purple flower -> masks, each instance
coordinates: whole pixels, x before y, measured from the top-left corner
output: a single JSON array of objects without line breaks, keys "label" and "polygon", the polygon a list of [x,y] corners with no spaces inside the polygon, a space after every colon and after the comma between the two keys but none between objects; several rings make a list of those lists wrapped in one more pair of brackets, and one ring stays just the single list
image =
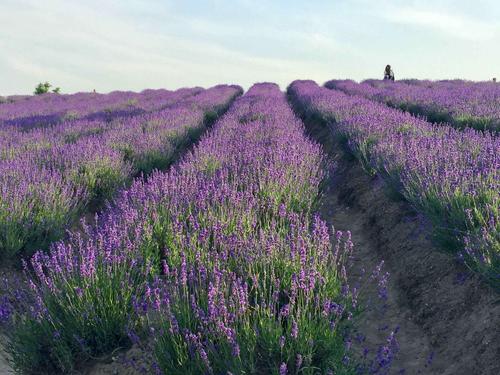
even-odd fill
[{"label": "purple flower", "polygon": [[291,337],[295,339],[297,339],[299,334],[298,325],[296,321],[294,320],[292,320]]},{"label": "purple flower", "polygon": [[283,362],[280,366],[280,367],[279,371],[280,375],[286,375],[287,373],[287,367],[286,363]]},{"label": "purple flower", "polygon": [[279,341],[280,350],[281,348],[282,350],[285,345],[285,338],[284,336],[280,336]]},{"label": "purple flower", "polygon": [[297,354],[296,363],[296,369],[299,370],[302,366],[303,360],[303,356],[301,354]]}]

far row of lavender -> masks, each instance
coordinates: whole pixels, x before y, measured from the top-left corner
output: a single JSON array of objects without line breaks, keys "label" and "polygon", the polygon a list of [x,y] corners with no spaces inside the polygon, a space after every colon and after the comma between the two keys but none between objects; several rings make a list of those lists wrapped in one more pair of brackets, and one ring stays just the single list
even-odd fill
[{"label": "far row of lavender", "polygon": [[2,104],[13,103],[17,101],[24,100],[29,100],[27,99],[34,97],[31,95],[11,95],[9,96],[0,96],[0,105]]},{"label": "far row of lavender", "polygon": [[0,122],[2,128],[13,127],[23,131],[38,127],[45,127],[72,120],[110,120],[117,117],[141,114],[168,105],[169,95],[178,100],[182,96],[186,97],[201,92],[201,88],[182,88],[174,92],[162,89],[156,90],[145,90],[140,93],[115,91],[108,94],[88,93],[64,94],[56,94],[48,93],[43,95],[26,97],[0,106]]},{"label": "far row of lavender", "polygon": [[[8,121],[0,122],[0,160],[11,159],[20,154],[35,150],[49,148],[55,143],[74,143],[84,137],[91,135],[97,135],[112,128],[120,118],[130,119],[131,117],[165,109],[182,100],[202,92],[200,88],[173,90],[146,90],[139,94],[131,93],[114,93],[92,97],[93,94],[80,94],[68,95],[63,101],[57,94],[46,94],[40,97],[32,97],[21,103],[11,106],[21,113],[28,109],[32,115],[26,117],[22,114],[18,117],[11,117]],[[44,108],[37,108],[36,102],[42,100],[38,98],[43,98]],[[132,95],[136,96],[133,100],[129,99]],[[39,122],[32,123],[34,118]]]},{"label": "far row of lavender", "polygon": [[66,121],[52,127],[21,132],[11,128],[3,132],[7,136],[0,144],[0,256],[7,256],[22,252],[29,252],[46,246],[63,235],[65,229],[71,226],[87,207],[100,204],[137,175],[168,166],[180,150],[197,138],[206,123],[228,107],[234,98],[242,92],[241,87],[222,85],[186,96],[186,90],[156,93],[155,104],[149,108],[159,108],[139,115],[120,116],[112,121],[98,120]]},{"label": "far row of lavender", "polygon": [[275,374],[356,373],[345,344],[342,328],[356,305],[357,292],[350,293],[343,262],[353,249],[349,234],[336,233],[332,245],[327,225],[312,213],[323,175],[324,156],[320,147],[306,138],[302,123],[295,117],[279,87],[273,84],[258,84],[237,100],[228,112],[181,162],[167,172],[155,172],[147,181],[137,180],[117,197],[113,206],[96,220],[96,225],[86,227],[84,235],[75,232],[69,241],[56,244],[48,255],[39,251],[31,260],[35,272],[26,301],[31,308],[15,312],[9,350],[16,368],[29,373],[42,371],[71,372],[79,361],[105,354],[132,343],[145,344],[143,363],[150,359],[153,366],[148,373],[223,374]]},{"label": "far row of lavender", "polygon": [[481,130],[500,131],[500,84],[492,82],[446,81],[424,81],[410,84],[403,82],[393,82],[373,80],[368,80],[359,84],[350,80],[333,80],[326,83],[325,87],[338,89],[350,94],[361,95],[410,112],[417,115],[424,115],[432,122],[447,122],[459,128],[470,127]]},{"label": "far row of lavender", "polygon": [[333,124],[333,131],[347,140],[348,147],[357,155],[368,169],[379,173],[398,189],[408,201],[430,218],[441,239],[445,239],[468,263],[492,279],[497,286],[500,281],[500,139],[488,132],[481,132],[468,128],[461,131],[448,126],[434,125],[400,110],[394,109],[359,96],[347,95],[341,91],[324,88],[311,81],[296,81],[289,88],[289,95],[303,114],[316,114]]}]

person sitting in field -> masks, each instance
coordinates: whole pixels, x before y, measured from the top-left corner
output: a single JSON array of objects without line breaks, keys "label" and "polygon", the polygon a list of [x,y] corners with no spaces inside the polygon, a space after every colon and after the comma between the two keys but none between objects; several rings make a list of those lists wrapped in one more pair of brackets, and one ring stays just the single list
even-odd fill
[{"label": "person sitting in field", "polygon": [[387,65],[384,72],[384,80],[390,80],[394,81],[395,80],[394,73],[392,70],[390,65]]}]

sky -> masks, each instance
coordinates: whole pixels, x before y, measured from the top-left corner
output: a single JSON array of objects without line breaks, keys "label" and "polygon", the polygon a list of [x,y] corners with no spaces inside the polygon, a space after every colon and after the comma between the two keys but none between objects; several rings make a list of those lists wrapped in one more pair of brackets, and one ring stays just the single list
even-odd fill
[{"label": "sky", "polygon": [[312,79],[320,83],[335,78],[349,78],[353,79],[382,78],[385,65],[392,64],[396,78],[444,79],[455,78],[486,80],[500,76],[500,0],[421,0],[417,1],[357,0],[277,0],[273,1],[223,0],[194,1],[186,0],[84,0],[0,0],[0,95],[30,94],[38,82],[48,81],[63,92],[128,90],[139,91],[148,88],[208,87],[220,83],[235,83],[247,88],[255,82],[270,81],[278,83],[284,89],[294,79]]}]

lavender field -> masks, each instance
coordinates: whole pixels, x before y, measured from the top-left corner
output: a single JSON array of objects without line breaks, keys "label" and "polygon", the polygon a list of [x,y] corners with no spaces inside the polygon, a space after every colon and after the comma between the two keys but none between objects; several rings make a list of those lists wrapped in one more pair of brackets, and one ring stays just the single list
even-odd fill
[{"label": "lavender field", "polygon": [[0,144],[0,258],[33,251],[47,246],[53,241],[59,239],[87,208],[103,202],[139,174],[148,174],[154,169],[167,167],[178,151],[201,131],[207,120],[213,119],[224,110],[240,91],[240,87],[220,86],[206,90],[196,89],[183,89],[173,92],[164,90],[146,91],[140,94],[128,93],[113,93],[108,95],[80,94],[60,97],[56,95],[26,100],[10,104],[3,104],[0,110],[3,123]]},{"label": "lavender field", "polygon": [[349,96],[339,91],[320,87],[310,81],[296,81],[290,87],[288,92],[303,112],[317,113],[336,122],[335,131],[339,136],[344,137],[350,150],[357,155],[368,171],[379,174],[419,210],[431,220],[436,231],[458,251],[458,256],[468,264],[491,277],[497,288],[500,281],[500,140],[494,133],[477,131],[470,129],[457,130],[444,124],[434,125],[407,113],[389,108],[358,96]]},{"label": "lavender field", "polygon": [[284,93],[275,83],[256,83],[245,92],[239,85],[132,92],[58,94],[6,97],[0,103],[0,371],[28,374],[492,374],[500,374],[500,308],[497,300],[500,289],[500,85],[485,82],[408,80],[400,82],[333,80],[322,86],[313,81],[293,81]]},{"label": "lavender field", "polygon": [[367,80],[359,84],[350,80],[333,80],[326,83],[326,87],[340,90],[350,94],[362,96],[409,112],[413,114],[427,117],[429,121],[438,123],[446,122],[458,128],[471,127],[480,130],[488,130],[497,133],[500,129],[500,86],[494,82],[474,82],[458,80],[444,81],[430,81],[408,80],[389,83],[377,80]]}]

